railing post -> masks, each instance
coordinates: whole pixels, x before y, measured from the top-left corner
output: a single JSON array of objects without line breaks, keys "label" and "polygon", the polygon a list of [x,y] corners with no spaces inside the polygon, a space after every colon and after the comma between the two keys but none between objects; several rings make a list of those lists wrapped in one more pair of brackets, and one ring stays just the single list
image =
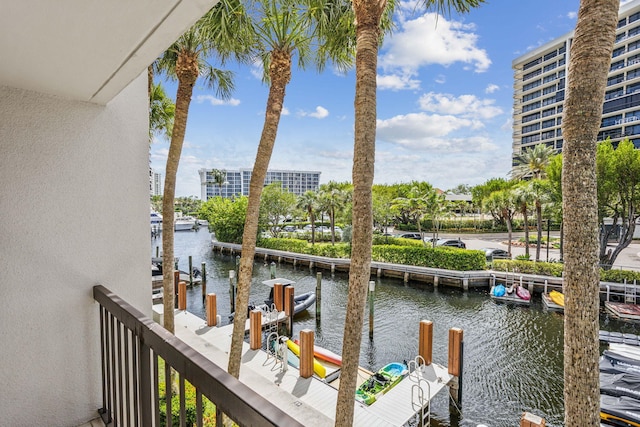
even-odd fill
[{"label": "railing post", "polygon": [[149,426],[153,425],[152,398],[152,389],[153,384],[156,384],[157,379],[154,381],[151,380],[151,374],[150,361],[151,355],[149,346],[142,342],[139,345],[140,378],[139,383],[140,413],[141,425],[145,426]]}]

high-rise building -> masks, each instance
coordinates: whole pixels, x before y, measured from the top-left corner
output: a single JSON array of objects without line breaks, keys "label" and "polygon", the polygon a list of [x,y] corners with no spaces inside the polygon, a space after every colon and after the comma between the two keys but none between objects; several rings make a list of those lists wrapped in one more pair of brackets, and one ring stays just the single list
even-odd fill
[{"label": "high-rise building", "polygon": [[[201,200],[205,201],[214,196],[220,196],[227,198],[249,194],[249,187],[252,174],[252,169],[247,168],[243,169],[231,170],[220,169],[223,173],[225,177],[223,183],[216,182],[215,177],[214,170],[208,169],[200,169],[199,172],[201,183]],[[265,186],[274,182],[280,182],[283,188],[296,195],[300,195],[309,190],[314,191],[318,190],[319,186],[319,181],[321,172],[317,171],[273,170],[268,170],[264,184]]]},{"label": "high-rise building", "polygon": [[[570,32],[514,60],[512,64],[514,71],[513,140],[513,166],[515,166],[515,158],[525,150],[539,144],[546,144],[560,152],[563,145],[562,131],[561,127],[569,60],[574,32]],[[610,138],[614,143],[626,138],[632,141],[636,147],[640,147],[640,0],[633,0],[620,8],[615,41],[605,95],[603,101],[603,111],[601,127],[596,140],[601,141]]]},{"label": "high-rise building", "polygon": [[154,171],[153,173],[152,190],[152,195],[157,196],[162,196],[163,194],[163,175]]}]

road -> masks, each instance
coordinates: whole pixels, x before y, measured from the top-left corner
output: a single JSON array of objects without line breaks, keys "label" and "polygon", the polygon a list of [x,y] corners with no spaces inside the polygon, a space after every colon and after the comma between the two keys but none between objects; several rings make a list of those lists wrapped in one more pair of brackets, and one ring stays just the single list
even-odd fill
[{"label": "road", "polygon": [[[467,249],[496,248],[507,250],[508,233],[459,234],[447,232],[448,233],[439,233],[439,238],[451,238],[455,239],[460,238],[466,245]],[[614,268],[618,269],[635,270],[640,271],[640,241],[634,240],[628,247],[623,250],[614,263]],[[549,261],[560,259],[559,250],[550,248],[548,254]],[[514,257],[525,253],[525,247],[512,246],[511,251]],[[540,258],[543,262],[547,260],[547,250],[545,245],[541,246]],[[525,235],[522,231],[512,234],[512,241],[516,241]],[[536,251],[536,247],[530,247],[530,255],[534,260]],[[559,237],[558,231],[549,233],[551,237]],[[532,237],[536,235],[535,230],[529,234]],[[432,233],[424,233],[426,237],[431,237]],[[401,234],[400,230],[396,232],[390,231],[394,234]],[[542,236],[546,238],[546,229]],[[608,245],[612,249],[616,246]]]}]

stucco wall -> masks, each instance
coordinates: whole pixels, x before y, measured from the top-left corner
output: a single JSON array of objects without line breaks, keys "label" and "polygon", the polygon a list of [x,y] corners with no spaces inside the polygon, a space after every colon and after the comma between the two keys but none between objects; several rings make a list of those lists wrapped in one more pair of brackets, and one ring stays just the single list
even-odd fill
[{"label": "stucco wall", "polygon": [[105,106],[70,101],[27,91],[0,86],[0,292],[2,307],[0,311],[0,424],[15,426],[74,426],[96,417],[101,401],[98,305],[92,299],[92,286],[103,284],[146,314],[151,315],[150,280],[149,192],[146,79],[146,71]]}]

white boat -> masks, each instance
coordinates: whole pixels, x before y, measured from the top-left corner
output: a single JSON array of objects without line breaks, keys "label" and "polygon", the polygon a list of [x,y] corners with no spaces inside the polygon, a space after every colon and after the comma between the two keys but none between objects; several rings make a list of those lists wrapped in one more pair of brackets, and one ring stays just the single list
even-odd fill
[{"label": "white boat", "polygon": [[174,219],[174,231],[189,231],[196,227],[197,221],[194,217],[190,216],[180,216]]},{"label": "white boat", "polygon": [[156,235],[161,232],[162,228],[162,221],[163,219],[161,214],[157,212],[152,210],[150,213],[150,226],[152,235]]}]

